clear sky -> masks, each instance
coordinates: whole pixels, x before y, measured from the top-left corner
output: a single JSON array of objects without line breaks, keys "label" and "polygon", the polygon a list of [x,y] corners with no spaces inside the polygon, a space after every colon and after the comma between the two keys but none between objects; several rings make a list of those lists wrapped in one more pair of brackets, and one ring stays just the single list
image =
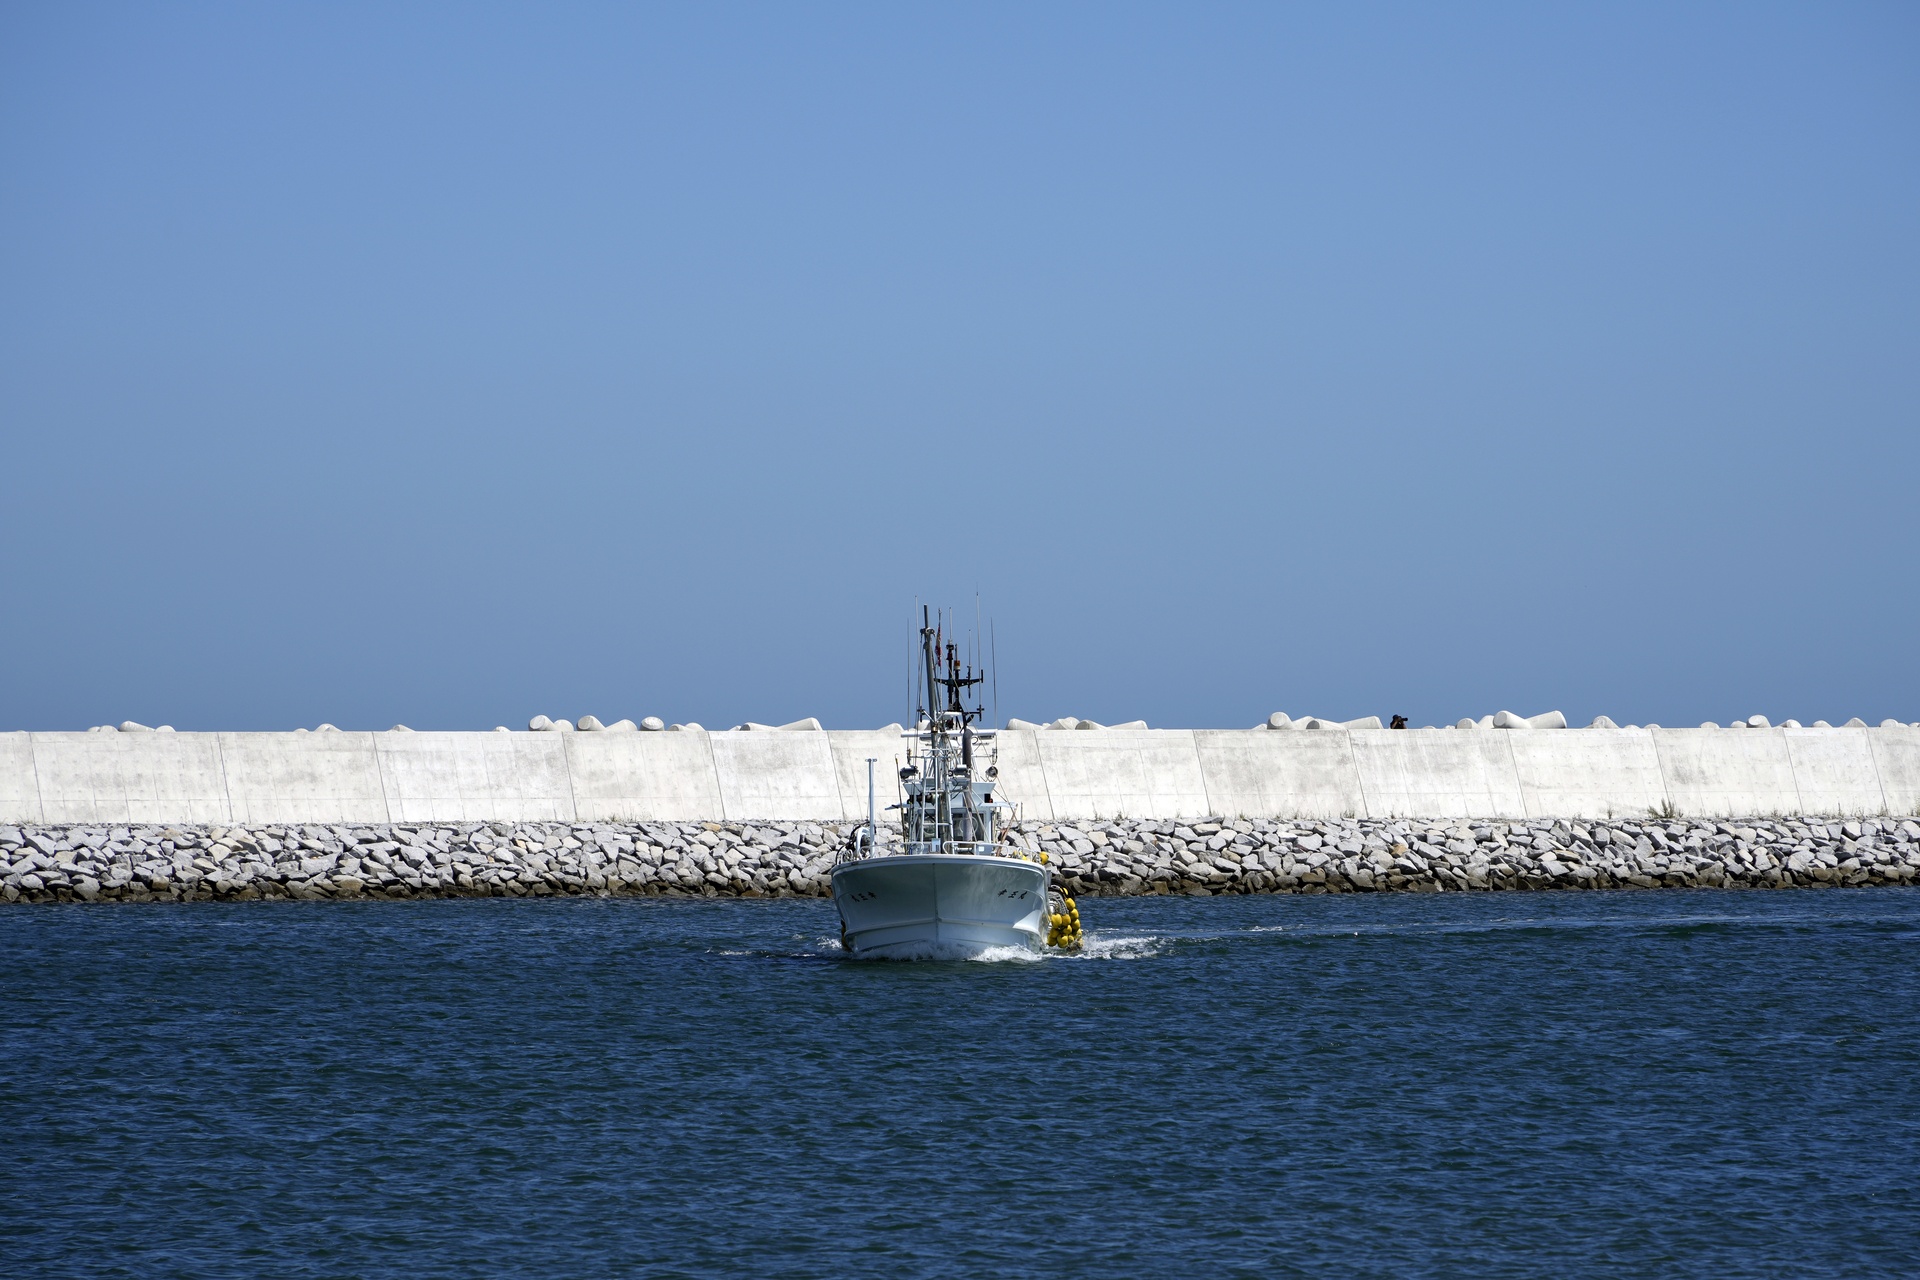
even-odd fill
[{"label": "clear sky", "polygon": [[130,718],[191,729],[523,727],[531,714],[872,726],[903,716],[915,599],[993,617],[1002,715],[1241,727],[1274,712],[1445,721],[1506,708],[1682,725],[1743,715],[1920,720],[1920,8],[1908,3],[738,5],[66,4],[0,5],[0,728],[69,729]]}]

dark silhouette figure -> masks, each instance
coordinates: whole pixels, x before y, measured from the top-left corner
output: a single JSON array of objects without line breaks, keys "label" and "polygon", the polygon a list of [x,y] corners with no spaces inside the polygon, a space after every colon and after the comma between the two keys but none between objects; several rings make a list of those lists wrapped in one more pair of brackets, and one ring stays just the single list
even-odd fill
[{"label": "dark silhouette figure", "polygon": [[1404,715],[1394,714],[1391,718],[1389,727],[1392,729],[1401,730],[1408,728],[1408,720]]}]

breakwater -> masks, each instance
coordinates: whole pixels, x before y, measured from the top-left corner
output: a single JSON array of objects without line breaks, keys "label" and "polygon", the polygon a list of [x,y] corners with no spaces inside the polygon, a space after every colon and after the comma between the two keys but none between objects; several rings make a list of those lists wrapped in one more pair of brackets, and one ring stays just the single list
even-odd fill
[{"label": "breakwater", "polygon": [[[1068,888],[1082,895],[1476,891],[1687,887],[1777,888],[1911,883],[1920,872],[1920,822],[1845,818],[1737,821],[1497,822],[1428,823],[1347,819],[1305,822],[1216,818],[1028,824],[1013,831],[1014,848],[1052,863]],[[494,824],[207,827],[0,827],[1,895],[9,902],[568,895],[825,896],[831,868],[855,823]]]},{"label": "breakwater", "polygon": [[[1330,725],[1308,730],[1014,729],[1000,732],[997,791],[1029,822],[1174,818],[1209,813],[1257,819],[1625,819],[1660,811],[1696,818],[1809,815],[1920,816],[1920,727],[1536,728],[1515,717],[1508,727],[1395,730]],[[600,732],[0,733],[0,822],[19,824],[223,825],[724,822],[844,822],[865,816],[868,759],[875,759],[882,805],[895,800],[895,776],[909,745],[896,730],[836,731],[790,726],[773,730]]]}]

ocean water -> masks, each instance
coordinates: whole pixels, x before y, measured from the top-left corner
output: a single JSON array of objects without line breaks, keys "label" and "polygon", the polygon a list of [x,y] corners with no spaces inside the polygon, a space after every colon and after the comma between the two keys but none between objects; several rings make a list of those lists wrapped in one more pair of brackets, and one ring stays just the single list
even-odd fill
[{"label": "ocean water", "polygon": [[0,1114],[1,1274],[19,1277],[916,1276],[1776,1277],[1920,1275],[1920,891],[1689,892],[1087,900],[1085,956],[992,962],[856,963],[836,952],[832,906],[820,901],[570,900],[9,908],[0,914]]}]

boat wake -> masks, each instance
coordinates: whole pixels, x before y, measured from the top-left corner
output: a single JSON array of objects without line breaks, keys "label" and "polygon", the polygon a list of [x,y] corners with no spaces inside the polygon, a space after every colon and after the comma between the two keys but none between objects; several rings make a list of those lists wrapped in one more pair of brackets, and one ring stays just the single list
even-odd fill
[{"label": "boat wake", "polygon": [[1096,934],[1087,934],[1080,952],[1062,955],[1067,959],[1104,960],[1133,960],[1155,958],[1167,950],[1169,939],[1152,935],[1107,937]]},{"label": "boat wake", "polygon": [[1021,964],[1046,962],[1134,960],[1153,958],[1167,952],[1171,939],[1154,935],[1106,937],[1090,933],[1079,950],[1067,951],[1052,948],[1042,951],[1016,946],[995,946],[982,949],[958,944],[918,943],[892,951],[885,955],[851,956],[844,951],[836,938],[822,937],[815,940],[814,949],[818,953],[857,962],[934,961],[1000,964],[1013,963]]},{"label": "boat wake", "polygon": [[[981,947],[966,944],[925,941],[900,944],[888,948],[885,954],[847,955],[847,959],[862,962],[924,961],[1003,963],[1020,963],[1039,962],[1049,957],[1031,948],[1012,945]],[[833,951],[842,950],[836,940],[829,943]]]}]

